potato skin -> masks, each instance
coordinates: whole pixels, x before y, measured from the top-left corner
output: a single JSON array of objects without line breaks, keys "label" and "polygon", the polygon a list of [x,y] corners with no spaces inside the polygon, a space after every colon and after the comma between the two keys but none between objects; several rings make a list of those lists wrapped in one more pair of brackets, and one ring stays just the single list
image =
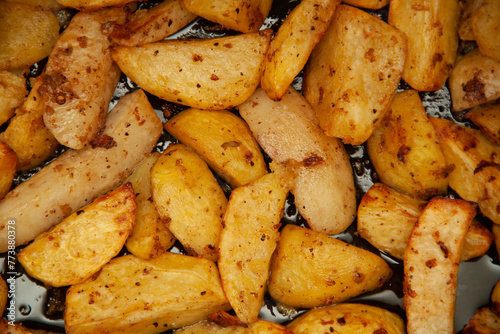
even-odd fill
[{"label": "potato skin", "polygon": [[471,110],[466,113],[466,117],[475,124],[486,137],[493,143],[500,146],[500,104],[493,104],[491,105],[481,106]]},{"label": "potato skin", "polygon": [[472,31],[481,54],[494,59],[500,62],[500,31],[499,27],[500,17],[500,3],[495,0],[484,0],[482,4],[472,13],[471,22]]}]

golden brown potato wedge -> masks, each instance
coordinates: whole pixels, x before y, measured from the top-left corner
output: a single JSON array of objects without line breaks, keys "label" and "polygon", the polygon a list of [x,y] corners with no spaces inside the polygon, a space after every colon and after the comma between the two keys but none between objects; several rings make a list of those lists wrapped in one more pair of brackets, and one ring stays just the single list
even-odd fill
[{"label": "golden brown potato wedge", "polygon": [[315,110],[321,125],[327,135],[340,138],[347,144],[361,144],[367,140],[388,108],[399,83],[406,57],[407,43],[404,34],[375,17],[359,9],[346,5],[339,5],[333,20],[324,36],[313,51],[304,75],[303,94]]},{"label": "golden brown potato wedge", "polygon": [[1,201],[11,188],[13,179],[16,171],[16,167],[18,160],[16,153],[6,144],[0,141],[0,199]]},{"label": "golden brown potato wedge", "polygon": [[314,47],[322,38],[332,19],[336,8],[339,4],[341,0],[305,0],[298,4],[287,17],[272,40],[266,56],[264,71],[261,80],[261,86],[272,100],[277,100],[281,99],[297,74],[300,72],[306,63]]},{"label": "golden brown potato wedge", "polygon": [[367,142],[367,152],[381,182],[407,193],[416,195],[426,198],[439,194],[445,194],[448,187],[448,175],[453,167],[447,165],[443,154],[437,140],[434,128],[428,119],[423,105],[417,91],[411,90],[406,90],[395,95],[388,112]]},{"label": "golden brown potato wedge", "polygon": [[500,62],[488,57],[482,55],[477,48],[458,60],[449,78],[449,87],[451,96],[453,111],[459,111],[474,107],[495,100],[500,97],[500,79],[497,74],[500,70]]},{"label": "golden brown potato wedge", "polygon": [[472,25],[471,21],[472,15],[477,8],[485,1],[483,0],[460,0],[459,4],[461,8],[461,13],[459,21],[458,29],[459,39],[466,41],[471,41],[475,40],[474,34],[472,30]]},{"label": "golden brown potato wedge", "polygon": [[382,308],[368,305],[358,304],[341,303],[336,305],[323,307],[310,310],[293,320],[287,327],[291,329],[294,334],[325,333],[343,333],[347,334],[366,333],[405,334],[405,328],[403,320],[397,315]]},{"label": "golden brown potato wedge", "polygon": [[28,67],[43,59],[49,55],[59,35],[59,22],[54,14],[39,7],[22,3],[6,2],[2,2],[2,10],[0,14],[0,27],[2,27],[0,34],[0,69],[13,69],[21,67]]},{"label": "golden brown potato wedge", "polygon": [[227,207],[227,199],[223,191],[206,163],[198,154],[182,144],[171,144],[158,159],[151,170],[152,197],[163,222],[181,243],[190,255],[199,256],[216,261],[218,256],[217,252],[220,234],[222,229],[222,217]]},{"label": "golden brown potato wedge", "polygon": [[237,0],[233,1],[221,0],[183,0],[185,5],[188,10],[195,14],[222,25],[226,28],[231,29],[245,33],[257,32],[261,27],[271,8],[273,0]]},{"label": "golden brown potato wedge", "polygon": [[180,141],[194,150],[207,161],[208,165],[234,188],[246,184],[255,180],[267,173],[267,168],[259,147],[245,121],[228,111],[208,111],[196,109],[188,109],[171,118],[163,127]]},{"label": "golden brown potato wedge", "polygon": [[220,310],[229,310],[230,306],[223,292],[217,267],[211,260],[166,252],[153,260],[142,260],[131,255],[116,258],[105,265],[97,277],[71,287],[66,294],[66,306],[64,314],[65,329],[68,334],[95,333],[99,332],[112,333],[134,333],[139,334],[160,333],[167,330],[193,324]]},{"label": "golden brown potato wedge", "polygon": [[407,318],[407,333],[454,333],[454,322],[457,282],[457,276],[461,249],[469,226],[476,213],[476,205],[463,200],[440,197],[435,197],[428,202],[411,233],[404,256],[404,302]]},{"label": "golden brown potato wedge", "polygon": [[22,3],[31,5],[35,6],[39,6],[44,9],[49,11],[56,12],[64,8],[64,6],[59,3],[55,0],[5,0],[7,1],[17,3]]},{"label": "golden brown potato wedge", "polygon": [[500,2],[496,0],[483,0],[483,2],[473,13],[471,19],[471,24],[474,37],[480,51],[484,55],[492,58],[500,62]]},{"label": "golden brown potato wedge", "polygon": [[95,11],[102,8],[107,7],[122,7],[127,4],[134,1],[132,0],[56,0],[61,4],[66,7],[71,7],[77,9],[81,11]]},{"label": "golden brown potato wedge", "polygon": [[217,110],[229,108],[245,101],[253,92],[259,84],[266,52],[268,48],[272,32],[268,29],[257,33],[203,40],[171,40],[134,47],[118,46],[112,50],[113,57],[125,74],[143,89],[165,100],[190,106],[195,108]]},{"label": "golden brown potato wedge", "polygon": [[158,151],[147,156],[135,170],[133,174],[127,179],[132,183],[136,196],[137,208],[135,218],[135,223],[132,231],[126,242],[127,250],[136,256],[146,260],[162,254],[174,244],[175,238],[166,225],[162,221],[153,201],[151,186],[151,169],[160,155]]},{"label": "golden brown potato wedge", "polygon": [[380,257],[370,252],[346,243],[338,239],[330,237],[326,234],[293,225],[286,225],[282,231],[278,245],[272,260],[271,273],[268,286],[270,295],[277,301],[292,307],[306,308],[317,307],[340,302],[380,287],[391,277],[392,271],[387,263]]},{"label": "golden brown potato wedge", "polygon": [[491,294],[491,298],[490,298],[492,303],[500,303],[500,279],[495,285]]},{"label": "golden brown potato wedge", "polygon": [[111,192],[98,198],[90,204],[74,213],[47,232],[40,235],[18,254],[18,259],[28,274],[50,286],[58,287],[81,283],[99,271],[101,267],[118,254],[121,250],[135,223],[136,204],[134,190],[129,182]]},{"label": "golden brown potato wedge", "polygon": [[234,325],[228,326],[224,326],[208,321],[202,321],[194,325],[185,327],[174,332],[177,334],[293,334],[290,329],[282,325],[272,322],[259,319],[255,322],[246,326],[238,326]]},{"label": "golden brown potato wedge", "polygon": [[418,91],[433,91],[441,89],[448,77],[455,63],[458,46],[458,37],[457,30],[460,13],[460,8],[457,0],[440,0],[432,1],[410,0],[393,0],[390,5],[389,18],[389,24],[403,32],[408,37],[408,53],[402,77],[412,88]]},{"label": "golden brown potato wedge", "polygon": [[303,96],[292,88],[289,88],[281,100],[277,102],[270,99],[262,89],[257,89],[249,99],[238,107],[241,115],[248,123],[254,135],[264,150],[275,162],[294,169],[296,174],[292,190],[298,210],[313,230],[330,234],[342,233],[353,221],[356,213],[356,194],[351,166],[348,157],[340,140],[326,136],[318,125],[318,121],[313,110]]},{"label": "golden brown potato wedge", "polygon": [[57,41],[41,76],[42,83],[38,89],[43,101],[45,109],[43,119],[46,126],[58,141],[65,146],[75,149],[80,149],[89,144],[104,124],[109,104],[121,73],[118,67],[113,60],[109,49],[108,30],[101,28],[125,21],[126,11],[122,8],[111,8],[88,13],[83,11],[75,15],[68,26]]},{"label": "golden brown potato wedge", "polygon": [[24,78],[8,71],[0,70],[0,125],[1,125],[11,118],[14,114],[15,108],[22,104],[28,92],[26,88],[26,84]]},{"label": "golden brown potato wedge", "polygon": [[469,322],[464,328],[462,332],[464,334],[495,334],[500,332],[500,317],[497,311],[495,314],[495,309],[491,306],[486,306],[480,308],[474,315]]},{"label": "golden brown potato wedge", "polygon": [[496,224],[495,223],[492,227],[492,233],[494,237],[494,241],[496,250],[497,251],[497,255],[500,256],[500,225]]},{"label": "golden brown potato wedge", "polygon": [[500,146],[500,104],[494,104],[492,105],[482,106],[471,110],[467,112],[466,117],[473,122],[488,139],[495,144]]},{"label": "golden brown potato wedge", "polygon": [[252,183],[236,188],[231,194],[227,209],[224,215],[224,227],[221,233],[219,248],[220,257],[218,263],[223,287],[227,297],[240,320],[245,323],[252,323],[258,320],[260,310],[264,303],[264,299],[272,255],[275,249],[279,235],[280,222],[283,212],[289,188],[284,176],[273,173],[268,173]]},{"label": "golden brown potato wedge", "polygon": [[155,42],[161,40],[178,31],[196,18],[197,16],[186,9],[182,0],[167,0],[147,10],[138,10],[132,14],[130,21],[120,26],[116,27],[110,35],[113,42],[122,45],[131,46]]},{"label": "golden brown potato wedge", "polygon": [[343,0],[342,2],[353,6],[371,9],[380,9],[384,7],[388,4],[389,4],[389,0]]}]

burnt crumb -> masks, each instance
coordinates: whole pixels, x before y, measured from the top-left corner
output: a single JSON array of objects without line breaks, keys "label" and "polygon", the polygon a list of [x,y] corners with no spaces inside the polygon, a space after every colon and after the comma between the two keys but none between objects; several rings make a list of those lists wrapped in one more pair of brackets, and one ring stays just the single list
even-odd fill
[{"label": "burnt crumb", "polygon": [[111,147],[116,147],[117,145],[116,141],[110,136],[102,133],[103,132],[99,132],[95,137],[90,143],[90,144],[92,148],[102,147],[108,149],[113,148]]},{"label": "burnt crumb", "polygon": [[482,71],[480,70],[474,73],[474,77],[466,83],[462,84],[462,88],[465,93],[463,100],[467,102],[482,101],[486,101],[485,89],[485,85],[481,78]]},{"label": "burnt crumb", "polygon": [[406,162],[406,158],[409,153],[411,150],[411,148],[405,145],[402,145],[399,149],[397,155],[398,160],[402,162],[404,165]]},{"label": "burnt crumb", "polygon": [[324,162],[324,160],[322,157],[318,156],[315,154],[314,154],[303,160],[303,165],[307,167],[314,166],[318,165]]},{"label": "burnt crumb", "polygon": [[445,258],[448,258],[449,252],[449,251],[444,243],[445,242],[439,241],[437,243],[439,246],[444,255]]}]

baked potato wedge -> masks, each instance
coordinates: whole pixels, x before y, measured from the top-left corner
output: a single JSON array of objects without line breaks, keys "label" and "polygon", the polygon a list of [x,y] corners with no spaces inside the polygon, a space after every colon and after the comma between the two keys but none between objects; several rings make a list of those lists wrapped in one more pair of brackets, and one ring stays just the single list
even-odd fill
[{"label": "baked potato wedge", "polygon": [[404,34],[375,17],[359,9],[346,5],[339,5],[336,10],[334,18],[323,38],[316,46],[312,53],[304,74],[303,85],[303,94],[314,109],[319,119],[320,125],[328,136],[340,138],[346,143],[357,145],[366,141],[386,112],[397,89],[406,58],[407,44]]},{"label": "baked potato wedge", "polygon": [[497,310],[495,313],[495,309],[491,306],[486,306],[480,308],[469,321],[469,322],[464,328],[462,332],[465,334],[494,334],[500,332],[500,317]]},{"label": "baked potato wedge", "polygon": [[390,0],[342,0],[343,3],[357,7],[372,9],[380,9],[384,7],[389,4]]},{"label": "baked potato wedge", "polygon": [[404,67],[402,78],[414,89],[418,91],[433,91],[441,89],[448,78],[456,60],[458,45],[458,36],[457,32],[460,15],[460,8],[457,0],[439,0],[433,1],[423,0],[393,0],[390,4],[388,23],[403,32],[408,37],[408,55]]},{"label": "baked potato wedge", "polygon": [[6,144],[0,141],[0,200],[2,200],[9,191],[12,185],[13,179],[15,175],[18,159],[16,153]]},{"label": "baked potato wedge", "polygon": [[196,151],[208,164],[214,171],[234,188],[246,184],[255,180],[267,173],[267,167],[259,146],[255,140],[247,124],[239,117],[228,111],[210,111],[195,109],[188,109],[171,118],[165,123],[164,128],[181,142]]},{"label": "baked potato wedge", "polygon": [[167,251],[175,243],[175,238],[166,225],[165,225],[156,209],[152,196],[151,183],[151,169],[160,156],[160,152],[153,152],[144,159],[127,180],[131,182],[136,195],[137,208],[135,218],[135,223],[132,231],[125,244],[129,252],[142,259],[146,260],[157,256]]},{"label": "baked potato wedge", "polygon": [[280,324],[259,319],[259,320],[246,326],[239,325],[224,326],[205,320],[191,326],[187,326],[174,332],[177,334],[293,334],[290,329]]},{"label": "baked potato wedge", "polygon": [[143,260],[131,255],[115,258],[105,265],[97,277],[89,279],[82,283],[70,287],[66,296],[66,306],[64,314],[65,329],[68,334],[94,333],[98,332],[113,333],[160,333],[170,329],[186,326],[207,318],[210,314],[222,310],[229,310],[230,307],[222,289],[217,266],[211,260],[166,252],[158,257],[150,260]]},{"label": "baked potato wedge", "polygon": [[39,329],[34,329],[28,328],[24,326],[19,323],[10,322],[5,319],[1,318],[0,319],[0,331],[1,333],[12,334],[59,334],[51,331],[47,331]]},{"label": "baked potato wedge", "polygon": [[481,54],[494,59],[500,62],[500,2],[493,0],[483,0],[482,4],[472,13],[471,22],[472,31]]},{"label": "baked potato wedge", "polygon": [[388,264],[380,257],[370,252],[346,243],[340,240],[319,232],[289,224],[282,229],[280,239],[272,260],[271,273],[268,285],[269,293],[276,301],[289,306],[299,308],[312,308],[341,302],[382,286],[392,275],[392,271]]},{"label": "baked potato wedge", "polygon": [[440,197],[433,197],[424,209],[411,233],[404,255],[404,302],[407,319],[407,333],[455,333],[454,324],[458,269],[461,249],[469,226],[476,213],[476,205],[463,200]]},{"label": "baked potato wedge", "polygon": [[98,198],[87,206],[77,211],[52,228],[51,230],[40,235],[18,254],[18,260],[29,275],[43,282],[48,286],[61,287],[81,283],[96,273],[110,260],[120,252],[135,223],[136,206],[134,189],[129,181],[115,190]]},{"label": "baked potato wedge", "polygon": [[112,51],[113,57],[125,74],[143,89],[165,100],[201,109],[219,110],[238,105],[247,99],[259,85],[265,56],[267,51],[272,33],[269,29],[260,32],[220,38],[201,40],[170,40],[133,47],[121,46],[114,47]]},{"label": "baked potato wedge", "polygon": [[87,12],[95,11],[101,9],[105,7],[122,7],[127,4],[133,2],[133,0],[56,0],[65,7],[69,7],[74,8],[80,11]]},{"label": "baked potato wedge", "polygon": [[475,108],[471,110],[466,113],[466,117],[475,124],[486,137],[493,143],[500,146],[500,104],[492,104],[490,105],[482,106]]},{"label": "baked potato wedge", "polygon": [[206,163],[198,154],[182,144],[170,144],[162,154],[151,169],[151,175],[152,197],[163,222],[181,243],[190,255],[203,257],[215,261],[217,260],[219,239],[222,228],[222,218],[227,206],[227,199],[223,191]]},{"label": "baked potato wedge", "polygon": [[437,140],[434,128],[428,119],[423,105],[416,90],[406,90],[395,95],[388,112],[374,132],[367,141],[367,152],[381,182],[407,193],[426,198],[439,194],[445,194],[448,187],[448,175],[454,166],[448,166]]},{"label": "baked potato wedge", "polygon": [[228,29],[231,29],[245,33],[253,33],[258,32],[261,27],[271,8],[273,0],[237,0],[233,1],[221,0],[183,0],[186,7],[190,12],[214,22],[218,23]]},{"label": "baked potato wedge", "polygon": [[3,278],[0,278],[0,313],[1,311],[2,315],[6,308],[8,297],[8,293],[9,289],[6,282]]},{"label": "baked potato wedge", "polygon": [[494,241],[496,250],[497,251],[497,255],[500,255],[500,225],[494,224],[492,227],[492,233],[494,237]]},{"label": "baked potato wedge", "polygon": [[458,30],[459,38],[464,41],[474,41],[475,37],[472,28],[472,16],[475,11],[485,0],[460,0],[459,4],[461,8],[461,13],[459,21]]},{"label": "baked potato wedge", "polygon": [[332,19],[337,6],[340,4],[340,0],[305,0],[298,4],[287,17],[280,27],[278,31],[271,41],[264,64],[264,70],[261,80],[261,86],[272,100],[280,100],[289,86],[305,65],[314,47],[322,38]]},{"label": "baked potato wedge", "polygon": [[28,94],[26,87],[25,79],[22,77],[8,71],[4,70],[0,70],[0,125],[4,124],[7,121],[14,115],[15,108],[22,104],[25,98]]}]

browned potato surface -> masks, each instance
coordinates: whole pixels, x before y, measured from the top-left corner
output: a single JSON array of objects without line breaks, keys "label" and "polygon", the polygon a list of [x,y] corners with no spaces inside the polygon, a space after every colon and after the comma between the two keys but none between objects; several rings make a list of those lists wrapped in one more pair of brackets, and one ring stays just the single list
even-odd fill
[{"label": "browned potato surface", "polygon": [[404,34],[375,17],[359,9],[346,5],[340,5],[337,9],[333,20],[324,36],[313,51],[304,75],[303,88],[304,95],[314,109],[324,130],[327,135],[340,138],[346,143],[358,145],[367,140],[387,110],[398,86],[406,57],[407,43]]},{"label": "browned potato surface", "polygon": [[467,112],[466,117],[473,122],[488,139],[495,144],[500,146],[500,104],[493,104],[472,109],[471,111]]},{"label": "browned potato surface", "polygon": [[472,30],[472,16],[475,11],[485,0],[461,0],[459,2],[461,9],[461,13],[459,21],[458,29],[458,33],[461,40],[468,41],[472,41],[476,39]]},{"label": "browned potato surface", "polygon": [[1,311],[2,315],[6,308],[8,298],[8,294],[9,288],[7,285],[6,281],[2,278],[0,278],[0,313]]},{"label": "browned potato surface", "polygon": [[470,320],[463,330],[463,334],[495,334],[500,332],[500,317],[497,310],[495,313],[495,309],[491,306],[486,306],[480,308],[474,315]]},{"label": "browned potato surface", "polygon": [[77,9],[81,11],[94,11],[106,7],[122,7],[127,4],[134,1],[132,0],[57,0],[60,4],[66,7],[71,7]]},{"label": "browned potato surface", "polygon": [[384,7],[388,4],[389,4],[390,0],[343,0],[342,2],[353,6],[372,9],[379,9]]},{"label": "browned potato surface", "polygon": [[18,160],[16,153],[6,144],[0,141],[0,201],[4,198],[5,194],[7,194],[11,187],[14,176],[16,171],[16,167]]},{"label": "browned potato surface", "polygon": [[40,329],[31,329],[24,326],[18,323],[12,323],[2,318],[0,318],[0,332],[6,334],[58,334],[55,332],[42,330]]},{"label": "browned potato surface", "polygon": [[492,58],[500,62],[500,2],[497,0],[483,0],[483,2],[473,13],[471,19],[471,24],[474,37],[480,51],[484,55]]},{"label": "browned potato surface", "polygon": [[15,108],[19,106],[23,102],[25,97],[28,93],[26,89],[26,84],[24,78],[8,71],[0,70],[0,125],[1,125],[11,118],[14,114]]},{"label": "browned potato surface", "polygon": [[59,3],[55,0],[5,0],[11,2],[29,4],[29,5],[38,6],[42,7],[42,8],[50,11],[55,12],[65,7]]},{"label": "browned potato surface", "polygon": [[500,255],[500,225],[494,224],[492,227],[492,232],[494,236],[494,240],[495,246],[497,253],[497,255]]},{"label": "browned potato surface", "polygon": [[291,330],[282,325],[268,321],[260,320],[260,319],[246,327],[239,325],[224,326],[208,321],[202,321],[194,325],[185,327],[174,332],[177,334],[293,334]]}]

